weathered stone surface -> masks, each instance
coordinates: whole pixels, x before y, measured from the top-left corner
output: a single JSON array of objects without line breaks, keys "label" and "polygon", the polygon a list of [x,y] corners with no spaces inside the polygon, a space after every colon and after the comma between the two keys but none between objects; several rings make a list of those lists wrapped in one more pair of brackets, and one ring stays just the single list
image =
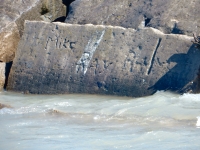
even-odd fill
[{"label": "weathered stone surface", "polygon": [[35,5],[35,6],[33,5],[31,9],[22,14],[19,19],[16,20],[16,22],[18,26],[19,30],[21,34],[21,36],[24,28],[24,21],[27,20],[41,20],[49,22],[53,21],[59,17],[64,16],[66,16],[66,7],[63,3],[62,5],[62,0],[39,0]]},{"label": "weathered stone surface", "polygon": [[0,66],[0,90],[2,90],[4,86],[5,82],[5,63],[2,63],[1,61]]},{"label": "weathered stone surface", "polygon": [[7,27],[2,30],[1,29],[0,36],[0,61],[7,62],[9,62],[13,60],[15,55],[15,51],[18,45],[18,43],[20,39],[19,31],[16,24],[14,23],[10,23]]},{"label": "weathered stone surface", "polygon": [[180,35],[164,34],[158,30],[151,28],[146,28],[139,30],[127,29],[120,27],[97,25],[75,25],[59,23],[31,22],[27,21],[24,33],[19,45],[13,64],[9,78],[8,90],[30,93],[43,93],[47,94],[70,93],[85,93],[106,94],[117,95],[136,96],[134,97],[149,95],[153,93],[157,90],[164,90],[181,91],[187,89],[187,87],[196,76],[200,63],[199,59],[200,55],[200,51],[195,48],[191,42],[192,38],[184,35]]},{"label": "weathered stone surface", "polygon": [[192,32],[199,32],[200,20],[199,16],[200,12],[199,8],[200,6],[199,0],[187,1],[189,0],[127,0],[77,0],[71,4],[72,8],[66,20],[67,23],[71,23],[86,24],[91,23],[96,25],[97,24],[107,25],[120,26],[127,28],[133,28],[137,29],[139,25],[140,26],[147,26],[156,28],[163,32],[168,34],[170,33],[192,35]]},{"label": "weathered stone surface", "polygon": [[[21,35],[23,34],[24,22],[26,20],[39,20],[52,21],[59,17],[67,15],[66,14],[66,7],[63,3],[62,5],[62,0],[30,0],[32,1],[26,0],[1,0],[0,3],[0,21],[1,19],[0,26],[0,61],[7,62],[9,62],[13,60],[15,51],[17,47],[17,45]],[[42,12],[42,7],[46,8],[49,12],[44,14]]]}]

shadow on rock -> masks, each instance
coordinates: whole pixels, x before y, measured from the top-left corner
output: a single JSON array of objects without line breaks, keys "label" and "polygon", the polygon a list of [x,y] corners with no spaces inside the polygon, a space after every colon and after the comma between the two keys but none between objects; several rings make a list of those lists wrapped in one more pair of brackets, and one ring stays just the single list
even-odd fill
[{"label": "shadow on rock", "polygon": [[66,16],[62,16],[60,17],[55,19],[53,22],[64,22],[66,18]]},{"label": "shadow on rock", "polygon": [[62,2],[65,6],[66,4],[67,9],[66,16],[67,17],[70,10],[71,10],[70,5],[71,3],[75,1],[76,0],[62,0]]},{"label": "shadow on rock", "polygon": [[155,83],[156,84],[148,89],[161,90],[168,90],[181,93],[186,92],[188,92],[192,87],[192,82],[195,78],[197,76],[199,65],[200,67],[200,50],[196,49],[194,43],[189,49],[187,54],[182,53],[180,54],[175,54],[170,57],[167,62],[170,64],[172,62],[178,63],[171,69]]},{"label": "shadow on rock", "polygon": [[68,16],[69,12],[71,9],[70,4],[76,0],[62,0],[62,2],[66,7],[67,8],[66,11],[66,16],[62,16],[58,18],[57,18],[52,22],[65,22],[66,17]]}]

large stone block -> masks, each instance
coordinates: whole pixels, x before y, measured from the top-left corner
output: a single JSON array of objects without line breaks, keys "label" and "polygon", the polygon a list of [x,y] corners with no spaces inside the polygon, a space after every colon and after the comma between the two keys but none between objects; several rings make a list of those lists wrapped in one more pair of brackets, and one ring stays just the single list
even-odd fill
[{"label": "large stone block", "polygon": [[66,7],[63,3],[62,5],[62,0],[30,0],[32,1],[26,0],[1,0],[0,3],[0,21],[1,19],[0,26],[0,61],[7,62],[9,62],[13,60],[14,56],[20,37],[23,33],[24,25],[24,21],[27,20],[39,20],[52,21],[59,17],[67,15],[66,14]]},{"label": "large stone block", "polygon": [[187,1],[189,0],[77,0],[71,4],[71,10],[66,20],[67,23],[88,24],[88,23],[95,24],[118,26],[121,26],[127,28],[133,28],[137,29],[138,27],[147,26],[156,28],[163,32],[167,34],[171,33],[180,34],[192,35],[192,32],[199,32],[200,20],[199,16],[200,12],[199,8],[200,6],[199,0]]},{"label": "large stone block", "polygon": [[149,28],[145,28],[140,30],[128,29],[120,27],[97,25],[76,25],[60,23],[31,22],[27,21],[24,33],[18,47],[9,78],[8,90],[30,93],[47,94],[72,93],[89,93],[133,96],[135,97],[149,95],[158,90],[170,90],[180,92],[188,88],[187,87],[196,76],[200,63],[199,59],[200,55],[200,51],[195,48],[191,42],[192,37],[182,35],[164,34],[157,29]]}]

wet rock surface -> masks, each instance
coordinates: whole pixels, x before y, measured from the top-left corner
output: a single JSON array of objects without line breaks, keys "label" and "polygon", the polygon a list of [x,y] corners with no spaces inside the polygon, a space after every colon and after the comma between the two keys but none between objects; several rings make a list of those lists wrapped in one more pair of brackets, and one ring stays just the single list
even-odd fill
[{"label": "wet rock surface", "polygon": [[7,108],[12,108],[10,105],[2,104],[0,102],[0,109]]},{"label": "wet rock surface", "polygon": [[77,0],[72,3],[70,11],[66,21],[68,23],[86,24],[91,23],[97,25],[97,24],[117,26],[121,26],[127,28],[132,28],[136,29],[139,27],[143,26],[153,27],[167,34],[171,33],[176,34],[183,34],[191,36],[193,32],[199,32],[200,19],[198,14],[200,13],[199,9],[200,5],[199,0],[188,1],[188,0],[143,0],[136,1],[136,0]]},{"label": "wet rock surface", "polygon": [[118,27],[99,25],[79,25],[59,23],[31,22],[27,21],[24,33],[20,42],[13,64],[10,75],[7,90],[23,92],[27,93],[44,94],[73,93],[90,93],[129,96],[139,97],[152,94],[158,90],[170,90],[178,92],[183,92],[191,89],[188,86],[195,77],[200,64],[199,59],[200,55],[200,51],[191,44],[192,37],[184,35],[164,34],[158,30],[153,28],[144,28],[139,30],[129,29]]}]

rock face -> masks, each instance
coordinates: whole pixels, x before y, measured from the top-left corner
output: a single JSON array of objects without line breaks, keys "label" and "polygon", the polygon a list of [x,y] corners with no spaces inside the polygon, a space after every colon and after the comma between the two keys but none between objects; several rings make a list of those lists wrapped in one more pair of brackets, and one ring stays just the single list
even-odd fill
[{"label": "rock face", "polygon": [[181,34],[192,35],[192,32],[199,32],[200,20],[199,14],[200,12],[199,8],[200,6],[199,0],[188,1],[188,0],[143,0],[82,0],[77,0],[71,4],[71,10],[66,20],[67,23],[88,24],[88,23],[105,25],[120,26],[127,28],[132,28],[137,29],[139,25],[140,27],[143,26],[153,27],[167,34],[172,33],[177,34]]},{"label": "rock face", "polygon": [[196,77],[200,63],[199,59],[200,55],[200,51],[195,48],[191,42],[192,38],[185,35],[165,34],[156,29],[150,28],[144,28],[139,30],[129,29],[118,27],[99,25],[77,25],[58,23],[32,22],[26,21],[26,27],[18,48],[13,64],[10,75],[7,89],[9,90],[30,93],[56,94],[61,93],[92,93],[99,94],[122,95],[138,97],[152,94],[157,90],[169,90],[181,92],[181,91],[190,90],[191,81]]},{"label": "rock face", "polygon": [[52,21],[59,17],[67,15],[66,14],[66,8],[64,4],[62,4],[62,0],[30,0],[32,1],[26,0],[1,0],[0,3],[0,21],[1,19],[0,26],[0,61],[7,62],[9,62],[13,60],[15,53],[20,37],[23,33],[23,29],[24,27],[23,25],[25,20],[39,20]]},{"label": "rock face", "polygon": [[5,63],[1,62],[0,65],[0,90],[2,90],[4,86],[5,82]]},{"label": "rock face", "polygon": [[[1,19],[0,26],[0,61],[3,62],[9,62],[13,61],[18,44],[21,36],[22,36],[24,28],[24,21],[27,20],[40,20],[49,21],[47,22],[53,21],[57,18],[62,16],[66,16],[66,6],[61,2],[64,0],[30,0],[32,1],[26,0],[0,0],[0,21]],[[5,77],[1,76],[0,78],[0,82],[3,83],[5,82]],[[0,88],[4,88],[3,87],[1,83]]]},{"label": "rock face", "polygon": [[20,39],[19,31],[16,24],[15,23],[11,23],[8,25],[0,31],[0,61],[7,62],[9,62],[13,60],[14,58],[16,49],[18,45],[18,43]]}]

